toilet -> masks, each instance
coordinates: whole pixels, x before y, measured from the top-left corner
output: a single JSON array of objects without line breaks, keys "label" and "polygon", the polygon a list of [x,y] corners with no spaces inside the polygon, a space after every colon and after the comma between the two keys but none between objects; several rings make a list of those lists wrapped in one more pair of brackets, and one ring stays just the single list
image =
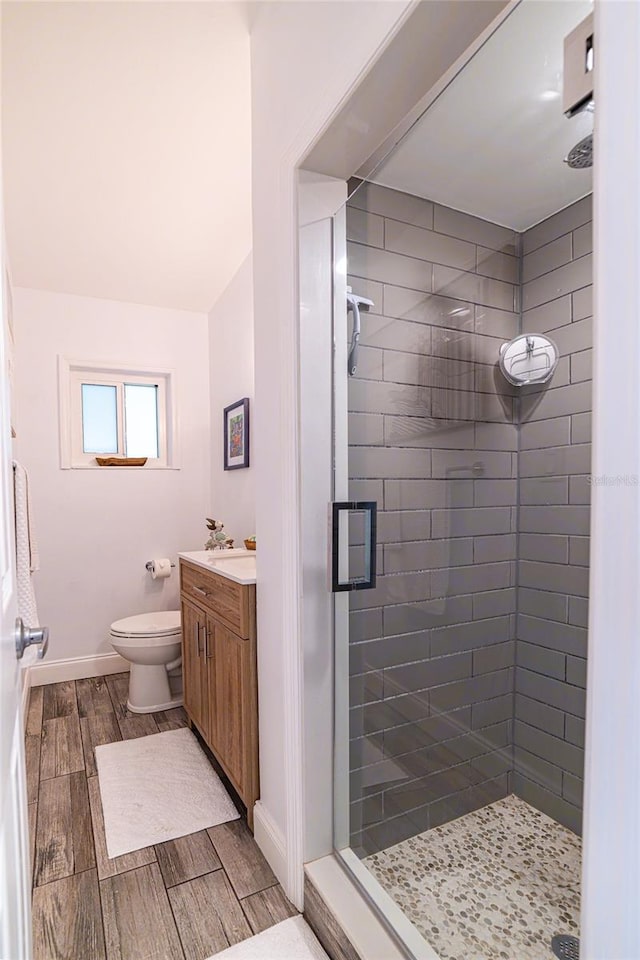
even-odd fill
[{"label": "toilet", "polygon": [[127,707],[132,713],[150,713],[174,708],[182,705],[181,665],[181,615],[179,610],[150,613],[131,616],[111,623],[110,638],[114,650],[130,663],[130,674]]}]

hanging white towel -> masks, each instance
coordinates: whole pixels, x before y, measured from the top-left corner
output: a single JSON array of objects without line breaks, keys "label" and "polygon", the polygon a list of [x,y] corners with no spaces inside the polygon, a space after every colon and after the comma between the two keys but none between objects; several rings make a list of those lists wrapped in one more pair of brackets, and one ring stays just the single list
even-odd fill
[{"label": "hanging white towel", "polygon": [[39,568],[39,557],[33,530],[33,514],[30,497],[28,476],[24,467],[14,460],[13,464],[14,478],[15,527],[17,581],[17,595],[18,613],[27,627],[40,626],[31,574]]}]

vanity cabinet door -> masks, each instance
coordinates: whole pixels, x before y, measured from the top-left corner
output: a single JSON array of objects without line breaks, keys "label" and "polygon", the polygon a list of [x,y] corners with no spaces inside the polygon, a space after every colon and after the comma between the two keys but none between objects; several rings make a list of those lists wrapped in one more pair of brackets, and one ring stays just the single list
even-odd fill
[{"label": "vanity cabinet door", "polygon": [[241,796],[246,796],[248,784],[249,754],[248,732],[250,719],[248,713],[251,697],[249,686],[251,674],[249,641],[242,639],[221,625],[215,623],[215,694],[217,705],[217,746],[229,775]]},{"label": "vanity cabinet door", "polygon": [[206,739],[208,735],[209,723],[207,666],[205,649],[206,635],[206,616],[198,607],[183,599],[182,604],[183,646],[183,688],[184,704],[188,715]]},{"label": "vanity cabinet door", "polygon": [[216,677],[217,673],[217,655],[215,639],[215,632],[217,628],[216,621],[207,616],[204,652],[204,667],[207,678],[208,702],[208,733],[207,744],[219,755],[221,751],[219,737],[219,722],[218,718],[219,702]]}]

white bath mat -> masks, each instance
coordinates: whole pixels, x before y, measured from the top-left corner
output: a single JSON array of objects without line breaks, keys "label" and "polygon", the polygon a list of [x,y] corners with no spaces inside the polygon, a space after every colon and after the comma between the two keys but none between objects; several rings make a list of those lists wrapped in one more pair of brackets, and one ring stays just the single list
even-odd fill
[{"label": "white bath mat", "polygon": [[281,922],[256,935],[251,937],[224,950],[207,960],[328,960],[327,954],[302,916],[296,916]]},{"label": "white bath mat", "polygon": [[205,828],[240,818],[239,813],[192,732],[187,727],[130,740],[114,742],[96,747],[95,753],[103,811],[107,851],[110,858],[200,831]]}]

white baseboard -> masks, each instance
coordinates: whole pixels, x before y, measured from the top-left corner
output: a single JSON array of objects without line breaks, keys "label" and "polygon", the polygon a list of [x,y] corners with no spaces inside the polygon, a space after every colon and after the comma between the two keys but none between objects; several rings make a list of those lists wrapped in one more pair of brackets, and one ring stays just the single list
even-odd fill
[{"label": "white baseboard", "polygon": [[287,893],[288,880],[286,846],[285,839],[262,802],[258,800],[254,807],[254,837],[257,843],[280,883]]},{"label": "white baseboard", "polygon": [[37,686],[52,683],[106,675],[128,671],[130,663],[116,653],[84,657],[37,662],[26,668],[28,675],[27,682],[29,686]]}]

